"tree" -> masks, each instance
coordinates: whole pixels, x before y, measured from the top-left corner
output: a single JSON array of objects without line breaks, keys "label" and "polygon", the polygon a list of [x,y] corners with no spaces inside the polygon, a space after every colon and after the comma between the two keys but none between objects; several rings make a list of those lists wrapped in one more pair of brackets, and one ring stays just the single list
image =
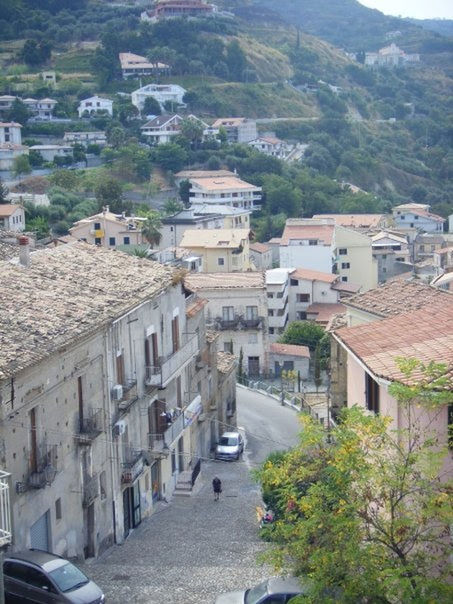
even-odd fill
[{"label": "tree", "polygon": [[27,155],[21,155],[14,158],[13,163],[13,172],[15,176],[20,176],[24,174],[28,174],[32,171]]},{"label": "tree", "polygon": [[13,102],[10,110],[8,113],[8,119],[11,121],[16,122],[22,125],[25,125],[29,118],[30,114],[28,109],[21,99],[16,98]]},{"label": "tree", "polygon": [[325,429],[309,415],[303,415],[299,446],[265,462],[257,474],[265,495],[271,498],[276,519],[271,537],[273,545],[265,556],[276,568],[294,572],[298,576],[310,576],[312,592],[309,601],[370,602],[396,603],[411,602],[450,602],[453,596],[452,586],[448,582],[450,545],[449,528],[452,521],[451,486],[439,478],[447,450],[446,444],[439,441],[432,422],[453,403],[453,393],[446,366],[432,363],[427,366],[411,359],[399,362],[405,383],[393,383],[388,390],[398,403],[398,414],[406,428],[393,429],[391,417],[367,414],[359,406],[343,410],[340,423],[331,430],[331,439],[326,439]]},{"label": "tree", "polygon": [[164,204],[163,209],[165,214],[168,215],[173,215],[179,212],[183,209],[183,206],[180,201],[174,198],[170,199],[167,199]]},{"label": "tree", "polygon": [[61,169],[62,170],[57,170],[48,177],[52,184],[66,190],[71,191],[76,189],[78,184],[79,178],[77,173],[73,171]]},{"label": "tree", "polygon": [[182,169],[187,160],[187,153],[183,148],[176,144],[172,143],[166,143],[159,145],[155,151],[155,160],[163,169],[176,172]]},{"label": "tree", "polygon": [[146,221],[142,225],[141,230],[143,235],[146,239],[151,245],[158,245],[162,237],[160,230],[162,225],[160,216],[159,212],[151,210],[147,212],[146,217]]},{"label": "tree", "polygon": [[181,134],[190,144],[191,148],[196,150],[201,140],[202,140],[204,128],[202,123],[198,120],[193,118],[186,118],[181,123]]},{"label": "tree", "polygon": [[6,204],[11,202],[8,198],[9,193],[9,189],[4,184],[1,178],[0,176],[0,204]]},{"label": "tree", "polygon": [[226,63],[228,68],[229,74],[231,79],[235,81],[242,81],[247,64],[246,56],[244,52],[240,46],[238,40],[234,40],[229,43],[227,47],[226,58]]},{"label": "tree", "polygon": [[30,148],[28,157],[30,165],[30,166],[35,167],[41,167],[44,162],[44,160],[40,152],[36,150]]},{"label": "tree", "polygon": [[280,341],[283,343],[308,346],[311,352],[315,350],[318,343],[325,334],[324,329],[314,322],[308,321],[295,321],[289,324],[289,325],[283,334]]},{"label": "tree", "polygon": [[36,217],[26,221],[26,230],[31,232],[35,232],[37,239],[47,238],[50,234],[50,230],[49,226],[48,221],[45,217],[41,216]]},{"label": "tree", "polygon": [[26,64],[32,66],[36,66],[41,64],[49,60],[51,56],[51,52],[52,48],[50,43],[46,41],[36,42],[38,41],[29,39],[25,41],[25,42],[20,55]]},{"label": "tree", "polygon": [[190,195],[191,185],[190,181],[186,179],[186,180],[181,181],[179,185],[179,195],[184,204],[188,204],[190,201]]},{"label": "tree", "polygon": [[123,201],[123,191],[120,182],[113,178],[109,177],[105,177],[95,186],[95,195],[100,207],[107,205],[109,205],[111,211],[118,213],[122,211]]},{"label": "tree", "polygon": [[147,96],[145,99],[144,103],[143,112],[144,115],[157,115],[155,116],[161,115],[161,107],[159,103],[155,98],[151,96]]}]

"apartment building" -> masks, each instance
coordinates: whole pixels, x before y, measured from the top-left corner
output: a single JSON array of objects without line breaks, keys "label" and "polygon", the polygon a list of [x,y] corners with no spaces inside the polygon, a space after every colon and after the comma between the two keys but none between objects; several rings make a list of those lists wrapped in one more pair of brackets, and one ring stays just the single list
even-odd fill
[{"label": "apartment building", "polygon": [[119,58],[123,79],[136,78],[143,76],[147,76],[163,74],[168,74],[170,70],[169,65],[159,62],[155,62],[151,63],[147,58],[130,52],[119,53]]},{"label": "apartment building", "polygon": [[246,271],[252,269],[249,254],[249,229],[217,229],[211,230],[189,229],[184,232],[180,245],[180,247],[190,250],[193,255],[202,258],[203,271],[208,273],[213,272],[221,272],[226,273]]},{"label": "apartment building", "polygon": [[224,205],[235,208],[245,209],[250,211],[260,209],[260,203],[262,195],[262,189],[245,181],[242,180],[235,175],[230,176],[216,177],[202,177],[190,178],[191,188],[189,194],[191,203],[195,204]]},{"label": "apartment building", "polygon": [[442,233],[445,219],[431,212],[429,204],[423,204],[410,202],[410,203],[398,205],[392,209],[393,218],[397,229],[404,232],[408,232],[411,242],[419,231],[431,233]]},{"label": "apartment building", "polygon": [[323,309],[330,310],[330,306],[339,304],[340,298],[340,292],[336,287],[339,281],[338,275],[305,269],[288,270],[289,289],[288,302],[288,307],[289,321],[303,320],[312,319],[317,320],[310,315],[317,314]]},{"label": "apartment building", "polygon": [[328,273],[332,272],[332,261],[334,246],[334,236],[335,224],[333,219],[328,218],[320,219],[287,219],[285,228],[279,243],[279,251],[280,267],[285,268],[298,267]]},{"label": "apartment building", "polygon": [[98,114],[107,114],[111,116],[113,115],[113,101],[109,99],[100,97],[96,95],[83,100],[79,104],[77,111],[80,118],[84,116],[90,116]]},{"label": "apartment building", "polygon": [[218,333],[219,349],[234,355],[238,363],[242,360],[242,371],[251,376],[255,376],[269,371],[269,345],[266,288],[263,272],[248,272],[246,273],[193,273],[186,276],[184,282],[187,289],[194,292],[207,301],[206,312],[206,320],[208,325]]},{"label": "apartment building", "polygon": [[[2,274],[0,332],[3,352],[0,359],[0,437],[5,466],[11,474],[14,533],[13,551],[33,547],[49,550],[64,556],[85,558],[97,555],[113,543],[121,543],[139,522],[153,511],[159,498],[171,496],[178,485],[186,489],[198,472],[200,456],[212,447],[211,433],[215,433],[217,415],[225,417],[228,398],[216,401],[219,379],[212,381],[211,399],[196,390],[198,364],[206,363],[202,370],[216,374],[216,350],[207,343],[201,316],[198,332],[188,325],[202,310],[194,310],[172,268],[107,249],[78,242],[29,254],[26,236],[21,238],[20,263],[1,262]],[[232,370],[226,369],[220,380],[222,393],[232,389]],[[203,428],[204,444],[199,443],[198,423],[209,421],[215,408],[214,428]]]},{"label": "apartment building", "polygon": [[405,236],[388,231],[383,231],[371,236],[372,246],[372,254],[377,263],[378,277],[378,282],[383,283],[392,277],[407,271],[410,261],[410,251],[408,242]]},{"label": "apartment building", "polygon": [[131,102],[140,112],[143,111],[146,98],[151,97],[155,99],[161,106],[163,108],[166,103],[172,104],[172,109],[175,110],[179,105],[184,106],[183,99],[184,96],[187,91],[179,85],[165,84],[148,84],[136,90],[131,93]]},{"label": "apartment building", "polygon": [[41,120],[51,120],[53,116],[53,112],[58,102],[57,100],[49,98],[38,99],[30,98],[26,98],[22,101],[27,107],[28,109],[33,115]]},{"label": "apartment building", "polygon": [[269,335],[270,342],[276,342],[279,337],[283,334],[289,322],[289,280],[288,276],[293,269],[281,268],[266,270],[265,276],[267,296]]},{"label": "apartment building", "polygon": [[366,291],[375,287],[378,282],[378,267],[376,259],[373,257],[372,242],[370,238],[366,235],[354,230],[340,226],[335,226],[334,235],[334,246],[333,253],[335,261],[333,267],[333,272],[338,274],[342,282],[350,283],[359,285],[362,291]]}]

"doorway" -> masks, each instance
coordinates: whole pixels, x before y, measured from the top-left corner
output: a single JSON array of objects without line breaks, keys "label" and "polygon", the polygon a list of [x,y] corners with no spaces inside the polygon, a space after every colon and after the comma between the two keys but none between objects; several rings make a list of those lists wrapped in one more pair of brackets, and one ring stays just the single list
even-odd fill
[{"label": "doorway", "polygon": [[141,522],[140,488],[139,482],[138,480],[133,486],[126,488],[123,492],[123,509],[124,531],[124,538],[127,537],[131,529],[136,528]]},{"label": "doorway", "polygon": [[95,557],[95,524],[94,503],[91,503],[86,509],[84,513],[84,533],[85,531],[84,540],[84,555],[85,559]]},{"label": "doorway", "polygon": [[38,549],[46,551],[50,551],[50,532],[49,513],[48,509],[30,528],[30,548]]},{"label": "doorway", "polygon": [[254,377],[259,376],[260,369],[259,358],[260,357],[250,356],[248,358],[248,375]]}]

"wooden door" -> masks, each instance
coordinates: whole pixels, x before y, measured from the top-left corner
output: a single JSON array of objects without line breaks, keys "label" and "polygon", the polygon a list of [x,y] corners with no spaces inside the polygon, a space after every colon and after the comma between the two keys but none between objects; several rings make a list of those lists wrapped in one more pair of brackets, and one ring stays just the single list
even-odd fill
[{"label": "wooden door", "polygon": [[116,356],[116,367],[117,383],[120,384],[124,384],[124,362],[123,355],[121,354]]},{"label": "wooden door", "polygon": [[159,364],[159,355],[158,346],[157,333],[153,333],[151,337],[152,339],[152,350],[153,366],[158,368]]},{"label": "wooden door", "polygon": [[84,413],[83,402],[83,389],[82,378],[80,375],[77,379],[78,400],[79,414],[79,427],[81,431],[83,428]]}]

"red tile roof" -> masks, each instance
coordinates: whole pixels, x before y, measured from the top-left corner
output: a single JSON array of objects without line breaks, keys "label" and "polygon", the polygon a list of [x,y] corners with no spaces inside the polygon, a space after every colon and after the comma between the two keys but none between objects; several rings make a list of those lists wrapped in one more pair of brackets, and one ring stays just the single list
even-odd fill
[{"label": "red tile roof", "polygon": [[334,224],[330,225],[286,225],[281,240],[281,245],[289,245],[290,240],[301,240],[316,239],[321,241],[325,245],[330,245],[332,242],[334,230]]},{"label": "red tile roof", "polygon": [[13,215],[17,210],[22,209],[22,206],[13,204],[0,204],[0,217],[5,217]]},{"label": "red tile roof", "polygon": [[258,242],[254,242],[249,245],[249,249],[252,251],[255,251],[260,253],[264,253],[270,251],[271,248],[266,244],[265,244]]},{"label": "red tile roof", "polygon": [[292,356],[297,356],[306,358],[310,358],[309,348],[305,346],[287,344],[277,343],[270,343],[270,352],[276,354]]},{"label": "red tile roof", "polygon": [[333,283],[338,279],[338,275],[307,269],[301,268],[297,268],[290,274],[293,279],[320,281],[329,283]]},{"label": "red tile roof", "polygon": [[[449,376],[453,390],[453,297],[449,297],[443,306],[438,306],[434,308],[428,304],[422,308],[378,321],[352,327],[341,328],[334,332],[336,338],[365,364],[374,375],[388,380],[406,382],[407,378],[401,372],[396,363],[396,357],[414,358],[424,363],[428,363],[432,361],[447,364]],[[412,380],[418,380],[422,378],[422,374],[419,370],[412,375]]]},{"label": "red tile roof", "polygon": [[334,315],[346,312],[346,308],[343,304],[335,303],[314,303],[309,306],[306,310],[307,315],[316,315],[314,320],[318,323],[327,324]]},{"label": "red tile roof", "polygon": [[345,304],[349,307],[356,308],[375,315],[379,317],[386,317],[421,308],[430,305],[436,305],[440,306],[449,303],[453,300],[451,293],[437,289],[417,280],[396,279],[390,280],[374,289],[350,297],[345,300]]}]

